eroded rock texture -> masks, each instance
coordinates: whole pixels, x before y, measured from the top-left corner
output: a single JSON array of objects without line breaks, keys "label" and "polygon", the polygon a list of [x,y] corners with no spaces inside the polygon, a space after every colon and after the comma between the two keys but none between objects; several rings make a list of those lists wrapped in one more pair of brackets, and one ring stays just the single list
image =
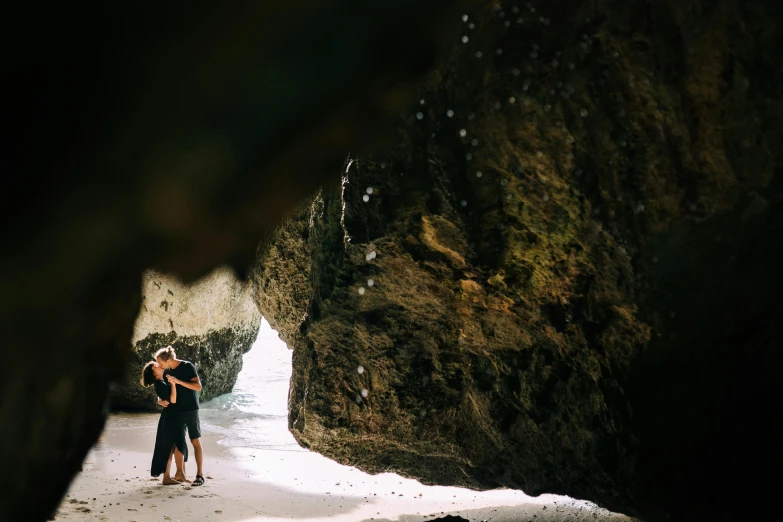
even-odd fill
[{"label": "eroded rock texture", "polygon": [[111,407],[125,409],[155,409],[155,392],[150,388],[143,388],[139,382],[141,370],[157,349],[170,345],[175,347],[178,358],[192,361],[197,367],[202,384],[201,400],[208,400],[218,395],[230,392],[242,367],[242,354],[249,350],[257,336],[261,317],[252,299],[251,284],[239,281],[230,269],[220,268],[188,286],[171,277],[151,270],[144,273],[142,284],[142,305],[134,328],[132,356],[127,373],[127,380],[112,390]]},{"label": "eroded rock texture", "polygon": [[253,274],[260,310],[294,351],[289,426],[301,444],[337,460],[372,472],[395,471],[432,483],[567,494],[650,520],[733,520],[746,516],[749,503],[761,507],[772,492],[768,459],[778,455],[774,414],[779,352],[783,253],[783,126],[781,122],[781,15],[775,2],[601,2],[493,3],[469,12],[462,39],[399,123],[396,143],[383,152],[347,161],[342,182],[327,188],[280,228],[272,243],[263,245]]}]

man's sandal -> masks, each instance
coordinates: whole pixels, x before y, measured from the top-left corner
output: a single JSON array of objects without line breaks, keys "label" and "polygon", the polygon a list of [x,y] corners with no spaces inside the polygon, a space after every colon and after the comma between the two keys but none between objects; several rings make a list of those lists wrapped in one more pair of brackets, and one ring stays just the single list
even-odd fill
[{"label": "man's sandal", "polygon": [[203,485],[205,481],[203,476],[199,475],[197,475],[195,479],[191,484],[191,486],[199,486]]}]

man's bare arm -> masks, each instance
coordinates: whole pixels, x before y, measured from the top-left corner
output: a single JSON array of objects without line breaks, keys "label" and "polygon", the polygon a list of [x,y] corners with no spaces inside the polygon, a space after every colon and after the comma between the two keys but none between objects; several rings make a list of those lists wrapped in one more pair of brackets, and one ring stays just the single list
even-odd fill
[{"label": "man's bare arm", "polygon": [[168,377],[170,382],[173,384],[178,384],[182,386],[191,390],[197,391],[201,391],[202,387],[200,380],[198,376],[192,378],[190,382],[186,382],[169,375]]}]

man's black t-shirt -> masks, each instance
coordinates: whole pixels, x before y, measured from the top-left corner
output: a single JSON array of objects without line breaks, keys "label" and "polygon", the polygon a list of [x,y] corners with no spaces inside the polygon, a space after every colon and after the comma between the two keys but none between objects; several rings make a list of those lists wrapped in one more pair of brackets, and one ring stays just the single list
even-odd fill
[{"label": "man's black t-shirt", "polygon": [[[177,402],[169,406],[169,408],[174,407],[174,410],[182,412],[198,410],[199,406],[198,392],[184,387],[178,384],[177,387]],[[166,370],[163,376],[170,374],[184,382],[190,382],[191,379],[198,376],[195,366],[191,362],[185,361],[180,361],[180,364],[175,368]]]}]

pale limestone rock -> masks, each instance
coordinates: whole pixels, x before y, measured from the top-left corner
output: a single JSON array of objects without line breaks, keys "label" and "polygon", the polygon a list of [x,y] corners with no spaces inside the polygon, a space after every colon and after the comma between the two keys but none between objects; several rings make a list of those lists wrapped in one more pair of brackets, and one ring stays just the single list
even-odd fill
[{"label": "pale limestone rock", "polygon": [[152,270],[146,271],[142,277],[142,305],[135,323],[132,340],[133,352],[126,381],[115,388],[112,394],[112,405],[117,408],[149,409],[154,407],[154,392],[139,385],[140,369],[150,360],[157,349],[170,344],[174,346],[179,358],[192,361],[197,366],[202,382],[201,400],[207,400],[221,394],[230,392],[242,367],[242,354],[249,350],[256,337],[261,316],[252,298],[250,284],[237,279],[233,271],[227,268],[219,268],[189,286],[171,276]]}]

